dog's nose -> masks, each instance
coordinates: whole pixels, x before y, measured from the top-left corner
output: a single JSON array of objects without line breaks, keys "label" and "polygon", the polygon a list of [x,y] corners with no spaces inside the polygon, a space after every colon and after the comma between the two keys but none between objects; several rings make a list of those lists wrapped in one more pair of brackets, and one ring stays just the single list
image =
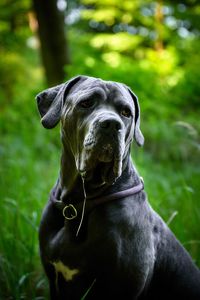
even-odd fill
[{"label": "dog's nose", "polygon": [[117,120],[117,119],[111,118],[113,119],[106,119],[99,122],[100,129],[101,128],[105,130],[114,130],[118,131],[123,128],[122,127],[122,126],[120,122],[120,121]]}]

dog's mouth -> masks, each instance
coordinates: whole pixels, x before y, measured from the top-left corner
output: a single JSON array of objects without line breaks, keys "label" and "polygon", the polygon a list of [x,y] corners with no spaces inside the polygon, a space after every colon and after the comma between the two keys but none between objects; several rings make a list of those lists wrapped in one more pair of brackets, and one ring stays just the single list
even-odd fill
[{"label": "dog's mouth", "polygon": [[115,177],[113,173],[113,162],[103,162],[99,161],[93,169],[89,169],[86,171],[81,172],[82,177],[83,177],[86,182],[90,182],[92,184],[93,188],[97,188],[105,185],[114,183],[115,179]]},{"label": "dog's mouth", "polygon": [[122,147],[118,147],[114,144],[108,143],[104,143],[101,147],[97,146],[91,150],[86,150],[82,156],[80,167],[79,171],[84,180],[91,183],[94,187],[98,187],[102,186],[106,184],[113,184],[116,180],[121,174],[122,170],[122,156],[123,154]]}]

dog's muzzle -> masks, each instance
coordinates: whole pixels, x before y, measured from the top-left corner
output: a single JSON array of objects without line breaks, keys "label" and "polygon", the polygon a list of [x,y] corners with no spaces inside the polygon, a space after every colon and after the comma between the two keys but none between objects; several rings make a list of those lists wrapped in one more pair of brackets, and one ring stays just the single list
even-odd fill
[{"label": "dog's muzzle", "polygon": [[82,173],[88,174],[95,170],[100,164],[102,166],[99,168],[102,175],[102,180],[109,181],[113,181],[121,175],[121,168],[125,145],[125,141],[124,126],[121,120],[117,115],[111,116],[101,115],[101,117],[97,118],[91,125],[87,134],[84,140],[84,148],[82,158],[82,163],[81,168],[83,172]]},{"label": "dog's muzzle", "polygon": [[122,126],[121,122],[117,119],[113,117],[108,118],[104,117],[104,118],[99,120],[97,124],[96,137],[96,146],[100,148],[98,152],[98,160],[102,162],[111,162],[114,158],[114,154],[115,150],[119,147],[119,145],[121,142],[119,138],[121,134]]}]

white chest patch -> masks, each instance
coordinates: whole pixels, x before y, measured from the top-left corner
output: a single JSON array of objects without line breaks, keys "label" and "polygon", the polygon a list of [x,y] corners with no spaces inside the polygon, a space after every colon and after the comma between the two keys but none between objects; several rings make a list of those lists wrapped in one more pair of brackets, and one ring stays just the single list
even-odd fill
[{"label": "white chest patch", "polygon": [[67,266],[66,266],[60,261],[56,261],[58,262],[52,262],[53,266],[54,265],[56,272],[56,274],[61,273],[62,273],[62,275],[66,281],[70,281],[74,279],[72,278],[79,273],[79,270],[77,269],[71,269]]}]

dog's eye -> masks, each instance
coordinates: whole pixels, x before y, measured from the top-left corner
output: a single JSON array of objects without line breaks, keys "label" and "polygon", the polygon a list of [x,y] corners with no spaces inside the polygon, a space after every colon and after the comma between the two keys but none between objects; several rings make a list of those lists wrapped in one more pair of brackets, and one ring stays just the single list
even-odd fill
[{"label": "dog's eye", "polygon": [[131,112],[129,108],[123,108],[121,111],[121,115],[128,118],[131,117]]},{"label": "dog's eye", "polygon": [[93,101],[91,99],[88,99],[80,101],[79,106],[83,108],[89,108],[93,106]]}]

